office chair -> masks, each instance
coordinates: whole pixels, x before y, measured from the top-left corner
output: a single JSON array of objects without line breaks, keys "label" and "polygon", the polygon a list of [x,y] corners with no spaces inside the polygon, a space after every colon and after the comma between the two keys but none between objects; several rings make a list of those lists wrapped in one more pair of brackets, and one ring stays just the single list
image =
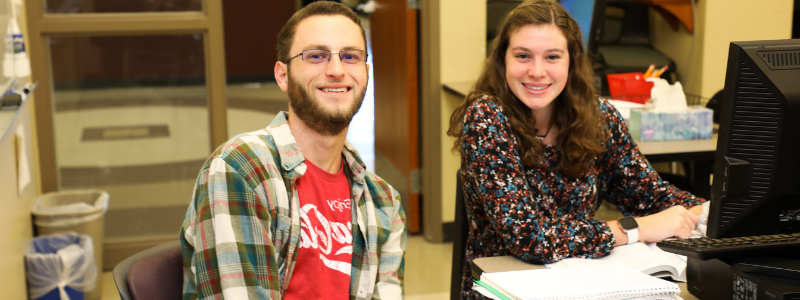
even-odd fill
[{"label": "office chair", "polygon": [[706,108],[712,109],[713,113],[713,118],[712,116],[713,123],[719,124],[720,119],[721,107],[721,101],[724,90],[720,90],[712,96],[706,104]]},{"label": "office chair", "polygon": [[176,240],[156,246],[138,253],[124,260],[114,267],[112,274],[122,300],[145,299],[149,300],[172,299],[181,299],[183,286],[183,268],[180,242]]},{"label": "office chair", "polygon": [[469,229],[466,209],[464,201],[463,188],[461,178],[461,168],[456,173],[457,180],[456,189],[456,204],[454,226],[455,229],[453,245],[453,252],[451,276],[451,300],[457,300],[461,299],[461,286],[463,275],[463,268],[465,261],[467,235]]},{"label": "office chair", "polygon": [[486,32],[487,46],[496,35],[498,27],[501,23],[506,14],[523,2],[523,0],[487,0],[486,4],[487,10]]},{"label": "office chair", "polygon": [[601,81],[601,95],[609,95],[608,84],[606,78],[607,74],[634,72],[645,72],[650,64],[654,64],[659,68],[668,64],[669,68],[660,76],[672,83],[677,80],[675,71],[676,65],[671,59],[651,46],[649,31],[649,6],[632,0],[607,0],[604,27],[598,48],[597,59],[595,70]]}]

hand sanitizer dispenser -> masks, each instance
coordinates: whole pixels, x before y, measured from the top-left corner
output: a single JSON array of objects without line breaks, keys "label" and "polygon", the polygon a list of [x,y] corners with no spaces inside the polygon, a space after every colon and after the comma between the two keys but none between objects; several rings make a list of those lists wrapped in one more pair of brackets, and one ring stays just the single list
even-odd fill
[{"label": "hand sanitizer dispenser", "polygon": [[5,37],[6,49],[3,64],[3,73],[5,77],[12,78],[17,78],[28,77],[30,74],[30,62],[26,53],[24,38],[19,27],[17,19],[18,13],[17,14],[18,7],[22,4],[21,0],[13,0],[11,6],[11,14],[8,20],[7,32]]}]

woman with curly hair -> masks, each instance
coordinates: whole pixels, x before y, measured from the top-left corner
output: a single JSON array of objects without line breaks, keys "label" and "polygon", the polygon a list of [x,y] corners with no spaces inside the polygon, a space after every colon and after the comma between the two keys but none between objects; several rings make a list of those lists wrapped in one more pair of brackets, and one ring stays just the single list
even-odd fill
[{"label": "woman with curly hair", "polygon": [[[661,180],[640,152],[620,114],[610,103],[596,95],[592,82],[593,71],[582,44],[581,34],[577,24],[560,5],[547,1],[524,2],[508,14],[502,23],[476,85],[451,117],[448,134],[457,138],[455,148],[461,151],[462,178],[469,228],[461,296],[473,299],[482,298],[472,290],[470,270],[472,260],[479,257],[512,255],[526,262],[549,263],[571,257],[597,258],[607,254],[616,246],[639,242],[655,242],[671,237],[688,238],[694,229],[704,201]],[[603,199],[614,203],[626,217],[612,222],[592,218]]]}]

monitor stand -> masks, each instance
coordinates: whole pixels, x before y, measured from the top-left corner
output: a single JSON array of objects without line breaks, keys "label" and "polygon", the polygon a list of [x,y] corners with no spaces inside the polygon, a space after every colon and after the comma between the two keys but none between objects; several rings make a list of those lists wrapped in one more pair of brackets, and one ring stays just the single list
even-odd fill
[{"label": "monitor stand", "polygon": [[770,257],[752,257],[736,260],[731,266],[731,270],[736,271],[741,271],[747,273],[781,277],[792,279],[800,280],[800,258],[793,258],[769,256]]},{"label": "monitor stand", "polygon": [[690,293],[700,299],[800,299],[800,259],[796,258],[766,257],[750,257],[736,260],[701,260],[689,258],[687,264],[687,287]]}]

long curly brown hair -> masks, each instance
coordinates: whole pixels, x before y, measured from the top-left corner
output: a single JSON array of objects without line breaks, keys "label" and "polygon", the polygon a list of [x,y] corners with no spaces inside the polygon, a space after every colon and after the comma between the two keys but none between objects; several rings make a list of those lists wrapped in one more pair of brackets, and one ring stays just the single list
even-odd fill
[{"label": "long curly brown hair", "polygon": [[556,25],[567,39],[569,58],[569,74],[565,88],[555,101],[553,120],[560,130],[556,140],[560,154],[560,160],[557,170],[567,177],[576,177],[588,170],[593,159],[605,151],[605,142],[608,137],[593,84],[594,73],[582,43],[581,33],[577,24],[559,4],[541,0],[522,3],[508,14],[500,26],[497,35],[492,42],[491,52],[485,61],[482,71],[477,82],[462,104],[451,115],[449,128],[447,134],[457,138],[453,150],[460,150],[462,141],[462,126],[467,107],[484,95],[489,95],[496,99],[509,119],[512,132],[519,141],[517,149],[522,156],[523,164],[537,168],[545,150],[545,145],[535,138],[536,130],[532,124],[536,122],[530,109],[515,96],[507,84],[505,59],[509,44],[510,36],[524,26],[552,24]]}]

